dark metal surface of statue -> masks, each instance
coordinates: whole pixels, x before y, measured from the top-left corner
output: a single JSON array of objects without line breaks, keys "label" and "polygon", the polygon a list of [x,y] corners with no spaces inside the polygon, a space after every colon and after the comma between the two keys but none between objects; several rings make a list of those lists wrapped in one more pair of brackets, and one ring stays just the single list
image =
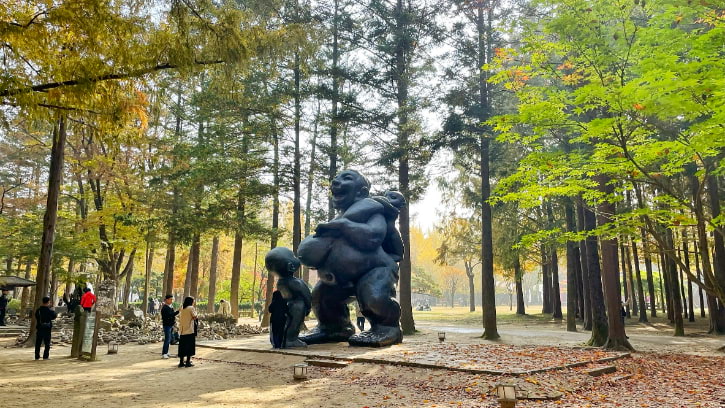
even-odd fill
[{"label": "dark metal surface of statue", "polygon": [[283,299],[287,302],[287,319],[284,330],[283,348],[302,347],[306,346],[306,343],[300,340],[298,336],[305,317],[310,313],[311,307],[311,293],[306,283],[301,279],[294,277],[294,273],[300,268],[300,260],[296,258],[290,249],[282,247],[276,247],[267,253],[265,257],[265,265],[267,269],[278,277],[277,288],[281,294]]},{"label": "dark metal surface of statue", "polygon": [[[363,175],[353,170],[343,170],[332,180],[331,189],[333,204],[339,215],[331,221],[319,224],[313,235],[306,237],[300,244],[297,254],[304,265],[317,270],[320,280],[312,291],[312,305],[318,320],[318,326],[300,338],[307,344],[348,341],[350,345],[380,347],[402,342],[402,333],[399,322],[401,310],[395,298],[399,275],[397,261],[401,260],[404,250],[401,237],[395,226],[399,211],[405,204],[405,199],[399,192],[387,191],[384,196],[370,197],[370,185]],[[371,323],[371,329],[356,334],[351,322],[347,305],[353,298],[357,299],[363,314]]]}]

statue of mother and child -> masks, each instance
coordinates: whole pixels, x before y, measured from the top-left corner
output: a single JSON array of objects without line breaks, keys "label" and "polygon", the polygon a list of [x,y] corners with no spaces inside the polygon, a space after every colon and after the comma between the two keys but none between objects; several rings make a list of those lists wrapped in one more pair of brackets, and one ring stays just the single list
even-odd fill
[{"label": "statue of mother and child", "polygon": [[[338,212],[337,217],[316,227],[314,234],[305,238],[299,245],[297,258],[288,248],[275,248],[265,256],[266,268],[280,277],[276,286],[287,304],[287,322],[285,328],[285,347],[297,347],[313,344],[348,341],[351,346],[382,347],[402,342],[402,333],[399,322],[401,310],[395,298],[399,272],[398,262],[402,259],[404,249],[401,237],[395,225],[400,210],[407,202],[399,192],[388,191],[382,196],[370,196],[370,183],[362,174],[353,170],[343,170],[333,179],[330,187],[333,205]],[[355,333],[347,304],[357,299],[361,313],[372,323],[369,330]],[[293,276],[302,264],[317,271],[319,279],[311,294],[305,282]],[[310,309],[314,310],[319,324],[299,337],[299,328]]]}]

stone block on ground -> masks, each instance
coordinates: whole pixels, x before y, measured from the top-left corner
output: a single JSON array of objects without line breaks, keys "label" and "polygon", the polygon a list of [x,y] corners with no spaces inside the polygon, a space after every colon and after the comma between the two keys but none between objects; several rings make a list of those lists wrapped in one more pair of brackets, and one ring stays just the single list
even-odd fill
[{"label": "stone block on ground", "polygon": [[602,375],[607,374],[613,373],[617,371],[616,366],[612,365],[607,365],[609,366],[602,366],[591,368],[583,371],[587,374],[593,377],[597,377]]},{"label": "stone block on ground", "polygon": [[347,367],[350,363],[349,361],[337,360],[313,359],[309,359],[305,362],[312,366],[316,366],[330,368],[342,368]]}]

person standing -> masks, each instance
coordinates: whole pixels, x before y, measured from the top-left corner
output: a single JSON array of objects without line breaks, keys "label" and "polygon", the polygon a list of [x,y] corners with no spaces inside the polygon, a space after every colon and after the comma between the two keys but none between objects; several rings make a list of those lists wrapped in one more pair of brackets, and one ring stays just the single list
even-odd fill
[{"label": "person standing", "polygon": [[[180,338],[179,340],[178,353],[180,360],[178,367],[192,367],[191,358],[195,353],[195,343],[197,319],[198,319],[197,313],[194,307],[194,297],[185,297],[182,308],[179,314]],[[184,357],[186,357],[186,361],[184,364]]]},{"label": "person standing", "polygon": [[42,342],[44,345],[43,359],[48,361],[50,347],[52,324],[52,320],[56,319],[57,315],[55,311],[50,306],[50,297],[47,296],[42,299],[42,305],[35,311],[36,325],[35,356],[35,360],[39,360],[40,356],[40,347]]},{"label": "person standing", "polygon": [[179,313],[179,311],[174,311],[172,306],[173,300],[173,295],[166,295],[165,297],[164,304],[161,310],[162,322],[164,334],[164,341],[162,349],[162,358],[167,359],[170,357],[168,353],[172,335],[173,328],[175,324],[175,318]]},{"label": "person standing", "polygon": [[270,340],[274,348],[277,349],[284,348],[285,334],[285,325],[286,327],[288,309],[287,304],[279,290],[275,290],[273,293],[272,300],[269,306],[268,310],[270,314]]},{"label": "person standing", "polygon": [[7,306],[9,302],[9,300],[7,296],[8,294],[8,290],[3,289],[2,291],[2,295],[0,297],[0,326],[6,326],[5,319]]},{"label": "person standing", "polygon": [[84,290],[84,294],[81,298],[81,302],[80,303],[82,308],[87,312],[91,312],[93,305],[96,303],[97,299],[95,295],[93,293],[90,288],[86,287]]},{"label": "person standing", "polygon": [[355,304],[355,311],[357,320],[356,324],[358,328],[361,332],[364,331],[365,322],[365,318],[361,310],[360,304],[356,301]]},{"label": "person standing", "polygon": [[221,299],[220,302],[219,309],[219,313],[223,316],[231,316],[231,305],[223,299]]}]

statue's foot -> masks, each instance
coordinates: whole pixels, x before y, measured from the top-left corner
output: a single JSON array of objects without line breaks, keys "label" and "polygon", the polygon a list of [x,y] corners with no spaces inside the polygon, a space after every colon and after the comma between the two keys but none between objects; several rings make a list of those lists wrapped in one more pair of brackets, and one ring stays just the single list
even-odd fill
[{"label": "statue's foot", "polygon": [[402,342],[402,332],[400,328],[395,326],[386,326],[378,325],[368,330],[351,336],[348,341],[351,346],[376,347],[383,347]]},{"label": "statue's foot", "polygon": [[355,330],[351,323],[350,325],[334,330],[319,327],[316,327],[309,331],[298,339],[307,344],[316,344],[338,342],[343,342],[348,340],[353,335]]},{"label": "statue's foot", "polygon": [[288,341],[290,340],[285,341],[284,348],[306,347],[307,345],[308,344],[298,338],[291,341]]}]

